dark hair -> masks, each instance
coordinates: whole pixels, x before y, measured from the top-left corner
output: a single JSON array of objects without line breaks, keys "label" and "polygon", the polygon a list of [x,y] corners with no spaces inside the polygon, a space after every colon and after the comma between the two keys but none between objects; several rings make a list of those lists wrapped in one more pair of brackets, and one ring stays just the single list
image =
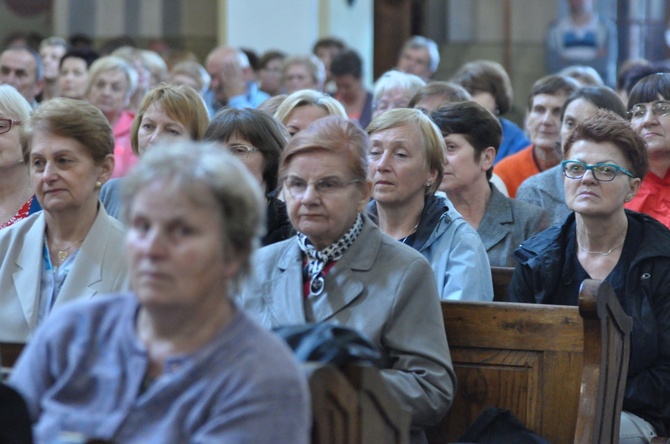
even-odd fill
[{"label": "dark hair", "polygon": [[259,58],[257,54],[252,49],[246,48],[240,48],[241,51],[246,54],[247,57],[249,61],[249,65],[254,72],[258,71],[260,67],[259,62]]},{"label": "dark hair", "polygon": [[[502,128],[498,119],[488,110],[474,101],[454,103],[442,107],[430,116],[440,130],[443,136],[447,136],[451,134],[460,134],[473,146],[475,153],[474,157],[476,161],[480,160],[482,152],[489,147],[493,147],[497,151],[502,140]],[[485,172],[488,180],[492,177],[493,166]]]},{"label": "dark hair", "polygon": [[670,101],[670,73],[656,73],[647,76],[640,80],[633,88],[630,93],[627,108],[629,110],[638,103],[644,103],[658,100],[659,95],[665,99]]},{"label": "dark hair", "polygon": [[101,56],[95,51],[89,48],[72,48],[66,52],[60,60],[59,67],[62,67],[64,61],[68,58],[76,58],[84,60],[88,68],[90,68],[91,64]]},{"label": "dark hair", "polygon": [[204,135],[204,140],[226,142],[232,137],[236,136],[244,139],[260,150],[264,160],[264,164],[262,177],[266,185],[265,193],[267,194],[276,189],[278,182],[278,175],[279,159],[288,140],[288,133],[283,125],[273,117],[262,111],[248,108],[242,109],[227,108],[220,111],[213,117]]},{"label": "dark hair", "polygon": [[453,82],[462,86],[472,95],[481,92],[489,93],[494,97],[497,109],[499,114],[503,114],[508,113],[512,106],[513,94],[511,83],[509,76],[501,64],[487,60],[479,60],[467,63],[458,70],[452,79]]},{"label": "dark hair", "polygon": [[342,40],[332,37],[326,37],[318,40],[314,45],[312,51],[315,55],[318,49],[325,48],[335,48],[340,51],[344,50],[346,46]]},{"label": "dark hair", "polygon": [[652,74],[659,73],[670,72],[670,66],[664,62],[660,62],[650,63],[645,60],[630,64],[620,71],[617,81],[617,89],[620,91],[624,91],[629,95],[637,83],[642,79]]},{"label": "dark hair", "polygon": [[330,70],[332,76],[338,76],[351,75],[357,79],[361,79],[363,74],[362,65],[362,60],[355,50],[347,49],[335,56],[331,62]]},{"label": "dark hair", "polygon": [[562,94],[568,96],[581,86],[575,79],[568,77],[557,75],[550,75],[541,78],[534,83],[528,98],[528,110],[532,110],[534,97],[541,94],[552,95]]},{"label": "dark hair", "polygon": [[263,69],[272,61],[278,59],[283,61],[286,57],[286,54],[284,52],[277,50],[269,50],[263,54],[260,58],[258,62],[258,68]]},{"label": "dark hair", "polygon": [[11,46],[1,52],[3,54],[12,51],[24,51],[28,53],[34,59],[35,63],[35,79],[38,81],[42,80],[44,76],[44,69],[41,57],[37,51],[31,47],[27,46]]},{"label": "dark hair", "polygon": [[602,86],[585,86],[570,94],[566,100],[561,111],[561,121],[563,121],[565,112],[569,104],[573,101],[579,99],[583,99],[591,103],[597,108],[609,110],[617,114],[624,119],[626,118],[626,108],[618,95],[608,87]]},{"label": "dark hair", "polygon": [[630,164],[630,171],[638,178],[643,179],[648,170],[648,163],[646,145],[643,139],[634,131],[629,122],[610,110],[599,110],[596,114],[577,124],[564,142],[563,153],[565,159],[574,143],[584,140],[599,143],[610,143],[616,146]]}]

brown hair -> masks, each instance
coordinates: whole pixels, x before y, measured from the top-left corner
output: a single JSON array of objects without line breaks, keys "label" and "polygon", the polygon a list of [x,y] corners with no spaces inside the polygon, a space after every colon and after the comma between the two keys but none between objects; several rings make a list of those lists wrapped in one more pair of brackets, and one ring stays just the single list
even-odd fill
[{"label": "brown hair", "polygon": [[142,101],[133,120],[131,130],[131,146],[134,153],[139,156],[138,133],[144,114],[151,105],[158,105],[168,117],[181,123],[189,132],[190,140],[202,140],[209,121],[209,115],[203,98],[191,87],[187,85],[170,85],[162,84],[147,92]]},{"label": "brown hair", "polygon": [[642,180],[648,171],[648,162],[645,141],[631,128],[630,123],[612,111],[606,110],[599,110],[596,114],[586,119],[575,127],[564,142],[563,149],[564,159],[568,156],[571,148],[576,142],[584,140],[599,143],[611,143],[618,148],[630,165],[629,171]]},{"label": "brown hair", "polygon": [[291,138],[280,159],[279,174],[280,180],[285,179],[288,166],[293,158],[303,153],[318,151],[335,153],[348,159],[349,169],[355,179],[360,179],[363,184],[367,181],[368,161],[367,156],[369,149],[369,140],[365,132],[356,124],[348,119],[337,116],[329,116],[317,120]]},{"label": "brown hair", "polygon": [[114,154],[114,138],[112,129],[107,119],[98,108],[84,101],[60,97],[46,101],[34,112],[26,124],[21,126],[21,145],[24,162],[28,163],[32,146],[32,142],[35,132],[42,131],[50,134],[75,140],[87,150],[96,165],[102,165],[108,154]]}]

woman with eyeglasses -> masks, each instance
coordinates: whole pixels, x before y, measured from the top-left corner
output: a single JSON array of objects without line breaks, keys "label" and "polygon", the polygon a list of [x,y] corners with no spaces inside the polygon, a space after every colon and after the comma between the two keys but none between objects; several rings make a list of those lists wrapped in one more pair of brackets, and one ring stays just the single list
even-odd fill
[{"label": "woman with eyeglasses", "polygon": [[[170,141],[187,140],[198,141],[202,139],[209,122],[209,115],[204,100],[196,90],[187,85],[170,85],[162,84],[147,93],[140,104],[131,126],[130,137],[130,145],[135,156],[140,157],[160,142],[166,143]],[[113,178],[103,186],[100,195],[100,199],[108,213],[119,220],[121,209],[121,190],[122,178]]]},{"label": "woman with eyeglasses", "polygon": [[636,196],[632,201],[626,204],[626,208],[647,214],[655,218],[670,228],[670,77],[669,73],[658,73],[645,77],[636,84],[630,94],[628,104],[628,115],[634,129],[644,140],[646,144],[649,163],[649,171],[644,179]]},{"label": "woman with eyeglasses", "polygon": [[[559,164],[555,166],[530,177],[524,181],[518,189],[515,199],[538,206],[546,210],[551,218],[551,224],[562,223],[571,212],[565,202],[563,165]],[[561,111],[561,121],[560,134],[562,140],[566,140],[570,132],[576,125],[600,110],[611,110],[623,118],[626,118],[626,109],[624,104],[616,93],[608,87],[602,86],[585,86],[571,93],[566,100]]]},{"label": "woman with eyeglasses", "polygon": [[652,217],[623,209],[625,204],[634,198],[648,169],[647,155],[644,141],[623,118],[609,111],[599,111],[576,126],[564,142],[562,163],[566,202],[572,213],[563,224],[555,225],[523,243],[514,253],[518,263],[508,293],[509,301],[577,306],[580,284],[586,279],[606,280],[611,284],[624,311],[633,318],[630,359],[621,420],[620,443],[646,443],[655,435],[668,435],[670,428],[670,298],[670,231]]},{"label": "woman with eyeglasses", "polygon": [[367,174],[369,139],[356,123],[341,117],[331,116],[316,121],[291,139],[281,156],[279,174],[290,220],[297,232],[293,238],[262,248],[253,259],[254,276],[244,283],[238,299],[245,311],[254,314],[267,328],[306,323],[333,323],[359,330],[375,344],[382,354],[381,366],[383,379],[398,402],[412,412],[412,443],[425,442],[424,428],[438,423],[452,402],[455,379],[442,319],[435,279],[429,263],[415,250],[385,235],[365,214],[371,187]]},{"label": "woman with eyeglasses", "polygon": [[28,120],[32,111],[31,106],[21,94],[12,86],[8,84],[0,85],[0,229],[7,227],[42,209],[34,195],[27,166],[23,160],[21,149],[19,133],[19,127]]},{"label": "woman with eyeglasses", "polygon": [[271,116],[261,111],[248,108],[242,109],[227,108],[221,110],[214,116],[205,133],[204,140],[220,142],[221,146],[239,159],[257,181],[266,197],[267,206],[266,219],[266,232],[261,241],[262,245],[268,245],[288,238],[292,233],[292,228],[289,220],[284,202],[277,198],[278,176],[279,159],[289,137],[288,132],[281,123]]}]

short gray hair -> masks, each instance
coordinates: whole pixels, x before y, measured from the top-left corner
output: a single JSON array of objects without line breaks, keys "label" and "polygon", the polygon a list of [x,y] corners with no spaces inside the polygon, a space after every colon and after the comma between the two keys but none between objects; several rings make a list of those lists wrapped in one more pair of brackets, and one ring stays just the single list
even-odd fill
[{"label": "short gray hair", "polygon": [[404,44],[401,50],[401,54],[407,49],[424,48],[428,51],[430,59],[430,64],[429,69],[434,73],[437,69],[439,65],[440,59],[440,55],[438,46],[435,41],[422,36],[416,35],[407,40]]},{"label": "short gray hair", "polygon": [[400,88],[408,92],[408,102],[423,86],[427,85],[425,81],[416,75],[394,70],[390,70],[381,75],[374,84],[373,99],[374,102],[378,101],[384,92],[397,88]]},{"label": "short gray hair", "polygon": [[6,117],[12,118],[20,121],[26,124],[32,112],[32,108],[27,100],[18,92],[14,86],[7,84],[2,84],[0,87],[0,114]]},{"label": "short gray hair", "polygon": [[151,184],[161,181],[166,182],[167,193],[178,190],[187,194],[194,203],[202,204],[202,188],[207,189],[217,203],[216,208],[210,209],[219,213],[223,222],[223,248],[227,255],[240,261],[240,270],[234,281],[243,277],[250,271],[250,256],[257,247],[265,226],[265,204],[259,184],[242,163],[232,155],[211,143],[187,141],[178,142],[147,151],[137,165],[122,182],[123,219],[128,223],[131,209],[134,199],[141,190]]},{"label": "short gray hair", "polygon": [[283,124],[287,124],[286,120],[291,112],[297,107],[309,105],[318,106],[327,111],[328,115],[336,115],[342,117],[347,118],[346,112],[343,106],[333,97],[319,91],[308,89],[295,91],[284,99],[273,116]]}]

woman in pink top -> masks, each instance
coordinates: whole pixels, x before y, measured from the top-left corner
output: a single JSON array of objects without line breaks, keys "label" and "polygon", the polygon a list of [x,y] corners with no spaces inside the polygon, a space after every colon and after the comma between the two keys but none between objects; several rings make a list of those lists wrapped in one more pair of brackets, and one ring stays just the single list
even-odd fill
[{"label": "woman in pink top", "polygon": [[97,60],[91,65],[86,93],[87,100],[101,110],[112,126],[115,141],[114,154],[116,165],[112,177],[123,177],[138,159],[131,149],[130,136],[134,114],[128,110],[129,101],[137,85],[137,72],[130,64],[118,57],[106,56]]}]

